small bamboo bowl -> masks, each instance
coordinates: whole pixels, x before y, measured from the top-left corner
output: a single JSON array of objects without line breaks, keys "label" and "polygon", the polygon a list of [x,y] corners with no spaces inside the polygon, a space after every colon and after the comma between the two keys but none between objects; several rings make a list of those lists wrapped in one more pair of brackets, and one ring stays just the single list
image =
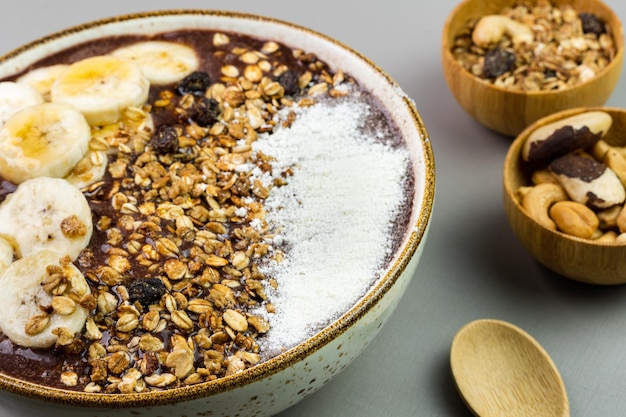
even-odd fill
[{"label": "small bamboo bowl", "polygon": [[464,0],[451,13],[444,24],[442,40],[442,61],[443,71],[449,88],[461,107],[480,123],[491,130],[507,136],[514,137],[530,124],[540,118],[566,109],[587,106],[601,106],[608,100],[616,85],[620,76],[624,57],[624,42],[623,27],[618,17],[609,7],[599,0],[553,0],[552,4],[556,6],[570,4],[579,12],[591,12],[610,25],[617,51],[611,63],[592,79],[576,86],[557,91],[545,91],[523,92],[496,86],[471,74],[458,63],[451,52],[455,37],[469,20],[492,14],[499,14],[504,8],[517,4],[520,0]]},{"label": "small bamboo bowl", "polygon": [[626,283],[626,244],[612,244],[579,238],[557,231],[550,230],[541,225],[527,214],[516,197],[516,191],[522,186],[530,184],[529,173],[525,171],[520,155],[525,140],[537,128],[564,118],[588,111],[599,110],[609,113],[613,119],[613,125],[603,140],[614,146],[626,146],[626,110],[606,107],[588,107],[566,110],[538,120],[526,129],[513,141],[505,158],[503,173],[503,197],[506,216],[516,236],[537,261],[553,271],[568,278],[581,282],[599,285],[612,285]]}]

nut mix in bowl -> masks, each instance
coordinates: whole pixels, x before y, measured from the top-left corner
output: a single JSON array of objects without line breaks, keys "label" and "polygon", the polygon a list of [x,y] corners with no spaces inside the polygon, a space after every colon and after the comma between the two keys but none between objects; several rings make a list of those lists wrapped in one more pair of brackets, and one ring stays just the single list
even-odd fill
[{"label": "nut mix in bowl", "polygon": [[582,282],[605,285],[626,283],[624,259],[626,252],[626,212],[623,208],[626,200],[626,151],[623,132],[626,120],[626,112],[622,109],[602,107],[571,109],[545,117],[530,126],[515,139],[510,148],[504,164],[504,198],[506,214],[516,235],[537,260],[559,274]]},{"label": "nut mix in bowl", "polygon": [[483,125],[497,132],[514,137],[531,123],[544,116],[572,107],[601,105],[608,99],[618,80],[623,59],[623,31],[621,23],[613,11],[600,1],[550,1],[546,0],[528,1],[504,0],[493,2],[465,0],[451,14],[445,24],[442,49],[444,73],[449,86],[460,105]]},{"label": "nut mix in bowl", "polygon": [[1,88],[14,99],[12,109],[3,108],[0,135],[0,279],[3,283],[0,349],[0,409],[7,413],[22,406],[52,414],[93,415],[105,407],[107,415],[141,415],[145,406],[170,414],[273,415],[321,386],[359,354],[390,314],[413,274],[422,249],[434,195],[434,164],[426,132],[411,100],[373,63],[338,42],[304,28],[260,16],[206,11],[171,11],[118,17],[72,28],[18,49],[0,61]]}]

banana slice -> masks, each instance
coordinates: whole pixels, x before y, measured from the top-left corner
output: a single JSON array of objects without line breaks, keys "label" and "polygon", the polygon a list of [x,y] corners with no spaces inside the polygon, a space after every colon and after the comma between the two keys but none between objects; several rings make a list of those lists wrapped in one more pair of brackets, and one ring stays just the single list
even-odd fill
[{"label": "banana slice", "polygon": [[110,56],[97,56],[87,58],[70,65],[56,80],[51,87],[50,95],[52,102],[70,103],[83,113],[90,125],[96,126],[114,123],[119,120],[121,110],[131,106],[142,106],[147,101],[150,84],[139,66],[127,60]]},{"label": "banana slice", "polygon": [[48,250],[43,250],[14,261],[0,276],[0,283],[3,289],[0,293],[0,329],[16,344],[24,347],[37,348],[49,348],[57,342],[59,332],[72,337],[82,330],[89,312],[79,304],[80,299],[91,293],[89,285],[80,271],[71,262],[63,262],[61,254]]},{"label": "banana slice", "polygon": [[50,90],[53,83],[61,74],[61,73],[67,69],[69,65],[65,64],[58,64],[56,65],[42,67],[29,71],[17,79],[17,83],[30,85],[40,92],[44,99],[48,101],[50,100]]},{"label": "banana slice", "polygon": [[0,236],[0,276],[7,267],[14,261],[15,257],[15,253],[14,246],[10,237],[6,236]]},{"label": "banana slice", "polygon": [[73,261],[88,244],[93,231],[93,225],[91,211],[86,198],[79,190],[64,179],[41,177],[21,183],[16,191],[9,195],[0,206],[0,234],[8,235],[15,240],[18,250],[22,257],[47,249],[63,255],[68,255]]},{"label": "banana slice", "polygon": [[199,67],[199,59],[197,54],[194,49],[186,45],[179,43],[163,41],[143,41],[127,46],[119,48],[111,53],[112,56],[129,60],[139,65],[150,82],[154,84],[164,84],[173,83],[181,80]]},{"label": "banana slice", "polygon": [[44,101],[42,94],[33,87],[29,85],[17,83],[17,82],[6,81],[4,82],[0,82],[0,126],[2,126],[10,117],[12,115],[18,111],[35,104],[43,103]]},{"label": "banana slice", "polygon": [[82,190],[99,181],[103,178],[106,172],[108,159],[107,153],[104,151],[89,151],[86,155],[65,178],[68,182],[80,190]]},{"label": "banana slice", "polygon": [[87,152],[91,134],[90,128],[83,115],[76,109],[66,104],[58,103],[41,103],[23,109],[11,116],[0,130],[0,175],[11,182],[18,184],[26,180],[37,177],[45,176],[63,178],[80,161]]}]

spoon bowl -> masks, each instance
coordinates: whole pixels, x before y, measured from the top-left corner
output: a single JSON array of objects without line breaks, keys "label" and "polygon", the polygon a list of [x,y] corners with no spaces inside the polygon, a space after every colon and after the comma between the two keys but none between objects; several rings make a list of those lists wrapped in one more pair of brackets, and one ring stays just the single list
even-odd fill
[{"label": "spoon bowl", "polygon": [[521,417],[525,416],[546,417],[569,417],[569,405],[565,387],[557,368],[548,354],[538,342],[523,330],[507,322],[490,319],[481,319],[469,323],[459,330],[452,342],[450,356],[451,369],[459,392],[467,405],[477,417]]}]

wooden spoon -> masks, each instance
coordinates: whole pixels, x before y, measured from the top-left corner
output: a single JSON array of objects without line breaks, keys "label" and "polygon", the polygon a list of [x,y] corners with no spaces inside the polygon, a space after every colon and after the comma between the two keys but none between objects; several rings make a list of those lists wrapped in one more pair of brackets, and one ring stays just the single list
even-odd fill
[{"label": "wooden spoon", "polygon": [[569,405],[564,384],[554,363],[547,353],[536,340],[519,328],[507,322],[489,319],[483,319],[468,323],[457,333],[452,342],[450,356],[451,369],[458,389],[466,404],[477,417],[569,417]]}]

